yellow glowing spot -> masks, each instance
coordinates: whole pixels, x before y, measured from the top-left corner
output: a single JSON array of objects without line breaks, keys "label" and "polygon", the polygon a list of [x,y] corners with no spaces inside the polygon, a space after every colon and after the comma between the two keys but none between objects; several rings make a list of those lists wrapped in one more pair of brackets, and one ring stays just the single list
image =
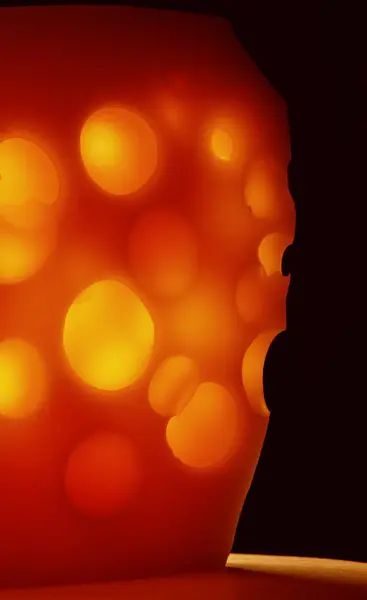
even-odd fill
[{"label": "yellow glowing spot", "polygon": [[26,229],[40,226],[44,224],[44,219],[47,218],[49,207],[57,201],[59,194],[59,180],[55,166],[47,154],[33,142],[20,138],[5,139],[0,144],[0,217],[12,225]]},{"label": "yellow glowing spot", "polygon": [[31,230],[27,231],[6,226],[0,225],[0,283],[11,284],[17,283],[27,279],[34,275],[42,267],[54,248],[55,240],[55,229],[54,224],[51,220],[49,223],[49,229],[40,231],[36,230]]},{"label": "yellow glowing spot", "polygon": [[171,418],[167,424],[166,435],[167,442],[175,457],[188,466],[199,468],[211,467],[222,464],[232,453],[237,447],[239,428],[239,416],[235,400],[225,388],[218,384],[206,381],[197,387],[196,392],[180,414]]},{"label": "yellow glowing spot", "polygon": [[269,416],[269,411],[265,403],[263,384],[263,372],[266,356],[269,348],[273,340],[280,331],[274,329],[265,331],[258,335],[246,351],[243,361],[242,368],[242,379],[244,387],[250,406],[254,412],[262,416]]},{"label": "yellow glowing spot", "polygon": [[283,213],[285,208],[284,204],[289,202],[289,194],[287,186],[286,169],[282,170],[281,166],[271,158],[264,160],[258,160],[253,166],[245,183],[245,187],[244,191],[246,204],[257,218],[261,219],[276,220],[280,218]]},{"label": "yellow glowing spot", "polygon": [[282,258],[286,247],[292,243],[292,238],[290,235],[282,233],[272,233],[263,238],[258,249],[258,257],[265,271],[268,276],[272,275],[276,273],[281,273]]},{"label": "yellow glowing spot", "polygon": [[192,397],[199,383],[199,375],[198,368],[195,362],[189,358],[184,356],[173,356],[166,359],[157,369],[151,381],[149,388],[149,402],[153,410],[160,415],[168,417],[178,414]]},{"label": "yellow glowing spot", "polygon": [[211,147],[213,152],[215,156],[224,161],[230,161],[233,156],[234,148],[233,140],[230,134],[224,130],[217,127],[213,132],[211,136]]},{"label": "yellow glowing spot", "polygon": [[115,391],[129,386],[142,376],[149,362],[154,344],[154,325],[148,310],[136,294],[125,284],[117,280],[98,281],[80,293],[68,310],[65,321],[63,335],[63,342],[66,355],[71,366],[78,376],[86,383],[100,390]]},{"label": "yellow glowing spot", "polygon": [[197,265],[197,251],[195,241],[188,224],[180,216],[169,210],[161,209],[146,211],[139,219],[132,230],[129,242],[129,255],[131,266],[138,281],[152,293],[160,296],[173,297],[180,295],[187,290],[196,275]]},{"label": "yellow glowing spot", "polygon": [[113,195],[121,196],[133,193],[146,184],[153,174],[157,166],[157,141],[154,132],[145,120],[137,114],[120,106],[110,106],[98,110],[89,117],[83,126],[80,138],[80,147],[82,159],[87,172],[93,181],[106,192]]},{"label": "yellow glowing spot", "polygon": [[46,377],[44,364],[37,350],[30,344],[20,339],[5,339],[0,344],[0,415],[15,419],[29,416],[40,408],[45,399],[46,389]]},{"label": "yellow glowing spot", "polygon": [[89,516],[96,517],[111,517],[128,506],[136,496],[141,476],[141,470],[134,447],[128,440],[115,434],[106,432],[93,435],[79,444],[69,457],[65,475],[65,489],[71,503],[76,509]]}]

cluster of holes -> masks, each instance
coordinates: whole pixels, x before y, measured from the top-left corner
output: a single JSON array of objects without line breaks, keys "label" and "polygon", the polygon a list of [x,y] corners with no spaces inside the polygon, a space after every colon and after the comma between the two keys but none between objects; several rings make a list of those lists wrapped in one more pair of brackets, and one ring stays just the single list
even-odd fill
[{"label": "cluster of holes", "polygon": [[[195,235],[188,222],[172,209],[150,207],[143,211],[130,232],[127,246],[133,279],[105,277],[80,290],[70,305],[63,324],[62,338],[65,357],[80,384],[110,392],[127,388],[142,377],[150,364],[157,337],[156,325],[140,291],[169,300],[181,299],[167,315],[168,321],[187,349],[186,353],[168,356],[157,367],[148,385],[148,398],[151,409],[167,420],[166,441],[174,456],[189,467],[204,468],[223,463],[237,445],[240,427],[237,401],[227,387],[218,382],[202,380],[198,358],[220,343],[230,348],[233,338],[216,329],[216,322],[227,323],[229,335],[233,327],[230,311],[217,289],[208,282],[195,287],[199,269],[198,252]],[[16,284],[30,278],[43,267],[56,244],[59,211],[60,183],[55,162],[42,147],[29,139],[10,137],[0,143],[0,281],[3,285]],[[83,125],[80,136],[80,155],[89,178],[107,195],[122,199],[145,187],[156,172],[159,164],[159,145],[154,131],[143,117],[121,106],[107,106],[93,113]],[[66,471],[65,484],[70,500],[85,512],[96,514],[112,512],[130,499],[139,481],[138,459],[133,445],[121,436],[101,433],[82,442],[70,456]],[[286,288],[280,274],[281,257],[291,238],[290,233],[275,230],[264,236],[258,247],[258,262],[245,270],[237,282],[234,301],[244,324],[266,324],[265,330],[259,333],[247,347],[242,364],[242,382],[253,412],[266,418],[268,414],[263,395],[262,370],[267,350],[277,331],[266,319],[272,294],[280,294],[284,302]],[[48,375],[43,359],[35,347],[23,339],[7,338],[0,342],[0,414],[7,418],[27,417],[40,408],[47,399]],[[256,161],[249,172],[238,211],[232,214],[229,201],[222,214],[230,214],[229,240],[234,239],[239,217],[278,222],[282,208],[273,186],[272,175],[279,167],[268,161]],[[236,139],[224,128],[214,127],[210,133],[208,148],[215,160],[229,164],[237,158]],[[189,353],[193,347],[200,348],[194,359]]]}]

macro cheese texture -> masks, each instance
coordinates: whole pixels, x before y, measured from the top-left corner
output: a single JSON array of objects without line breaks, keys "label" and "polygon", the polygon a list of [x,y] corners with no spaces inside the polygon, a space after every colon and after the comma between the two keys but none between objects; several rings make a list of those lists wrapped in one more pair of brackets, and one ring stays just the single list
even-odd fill
[{"label": "macro cheese texture", "polygon": [[0,586],[64,584],[155,575],[223,567],[230,551],[239,515],[257,464],[269,418],[262,385],[264,360],[272,340],[285,326],[285,304],[288,280],[281,275],[282,254],[294,237],[295,214],[286,179],[289,145],[285,105],[244,52],[227,22],[205,16],[114,6],[1,8],[0,30],[1,80],[0,115]]}]

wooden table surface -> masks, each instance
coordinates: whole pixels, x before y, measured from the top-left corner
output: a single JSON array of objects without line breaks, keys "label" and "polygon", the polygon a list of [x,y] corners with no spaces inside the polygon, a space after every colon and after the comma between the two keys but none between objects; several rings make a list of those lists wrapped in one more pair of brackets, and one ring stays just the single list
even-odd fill
[{"label": "wooden table surface", "polygon": [[367,600],[367,564],[319,559],[241,555],[230,555],[226,569],[218,573],[208,573],[162,578],[68,587],[19,590],[0,590],[0,600],[185,600],[261,600]]}]

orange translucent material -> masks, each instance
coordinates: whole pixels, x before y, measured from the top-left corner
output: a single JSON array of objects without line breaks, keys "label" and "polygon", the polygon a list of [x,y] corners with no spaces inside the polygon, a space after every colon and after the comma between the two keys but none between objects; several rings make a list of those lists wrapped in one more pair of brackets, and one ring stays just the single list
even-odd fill
[{"label": "orange translucent material", "polygon": [[129,257],[132,270],[139,283],[151,294],[166,297],[181,296],[189,287],[196,274],[197,264],[197,251],[194,237],[189,225],[186,221],[171,210],[146,210],[132,228],[129,241]]},{"label": "orange translucent material", "polygon": [[166,436],[168,444],[175,456],[186,465],[199,468],[212,467],[224,462],[229,456],[232,450],[236,450],[236,444],[239,431],[239,416],[235,401],[230,394],[224,387],[212,382],[206,382],[199,385],[196,391],[179,414],[171,418],[167,425]]},{"label": "orange translucent material", "polygon": [[37,410],[44,400],[46,392],[46,378],[45,367],[41,357],[35,348],[28,343],[20,339],[5,339],[0,344],[0,415],[11,418],[18,418],[27,417]]},{"label": "orange translucent material", "polygon": [[77,375],[86,383],[98,389],[112,391],[125,388],[130,385],[141,376],[148,364],[154,343],[154,325],[148,311],[136,294],[125,284],[117,280],[98,281],[80,293],[68,310],[64,324],[63,341],[66,356]]},{"label": "orange translucent material", "polygon": [[270,276],[281,272],[281,267],[282,257],[285,249],[292,241],[291,235],[277,232],[265,236],[261,242],[258,251],[258,258],[265,271],[266,275]]},{"label": "orange translucent material", "polygon": [[255,413],[267,416],[269,413],[265,402],[263,386],[263,374],[265,359],[271,343],[279,332],[276,330],[266,330],[258,335],[249,346],[245,353],[242,365],[242,379],[244,387],[247,393],[248,400]]},{"label": "orange translucent material", "polygon": [[285,105],[258,73],[238,43],[229,25],[211,18],[111,6],[2,8],[0,24],[0,56],[12,58],[2,62],[0,175],[0,477],[5,491],[0,500],[0,587],[130,578],[223,566],[231,548],[239,513],[250,485],[270,418],[263,393],[263,365],[271,340],[285,325],[285,303],[288,281],[280,273],[282,254],[294,235],[294,214],[285,179],[289,151]]},{"label": "orange translucent material", "polygon": [[220,129],[215,129],[212,134],[211,139],[211,145],[213,152],[216,156],[222,160],[226,161],[230,161],[233,155],[233,140],[229,133],[224,130]]},{"label": "orange translucent material", "polygon": [[27,138],[16,136],[0,141],[0,283],[15,283],[28,279],[40,269],[54,248],[56,205],[60,195],[60,186],[58,174],[55,166],[45,150],[38,144]]},{"label": "orange translucent material", "polygon": [[124,196],[135,192],[147,182],[155,171],[157,164],[157,143],[154,133],[146,121],[136,113],[119,106],[107,106],[99,109],[88,118],[83,127],[80,139],[80,145],[81,155],[87,172],[95,183],[101,187],[104,191],[117,196]]},{"label": "orange translucent material", "polygon": [[100,433],[92,436],[80,443],[70,456],[67,464],[65,476],[65,486],[69,499],[74,506],[84,514],[100,518],[110,517],[124,509],[134,498],[141,474],[139,462],[134,448],[129,441],[115,434],[107,433]]},{"label": "orange translucent material", "polygon": [[186,405],[191,399],[200,381],[198,368],[196,363],[190,358],[183,356],[174,356],[166,359],[157,369],[150,383],[149,390],[149,402],[154,411],[165,417],[177,415]]}]

